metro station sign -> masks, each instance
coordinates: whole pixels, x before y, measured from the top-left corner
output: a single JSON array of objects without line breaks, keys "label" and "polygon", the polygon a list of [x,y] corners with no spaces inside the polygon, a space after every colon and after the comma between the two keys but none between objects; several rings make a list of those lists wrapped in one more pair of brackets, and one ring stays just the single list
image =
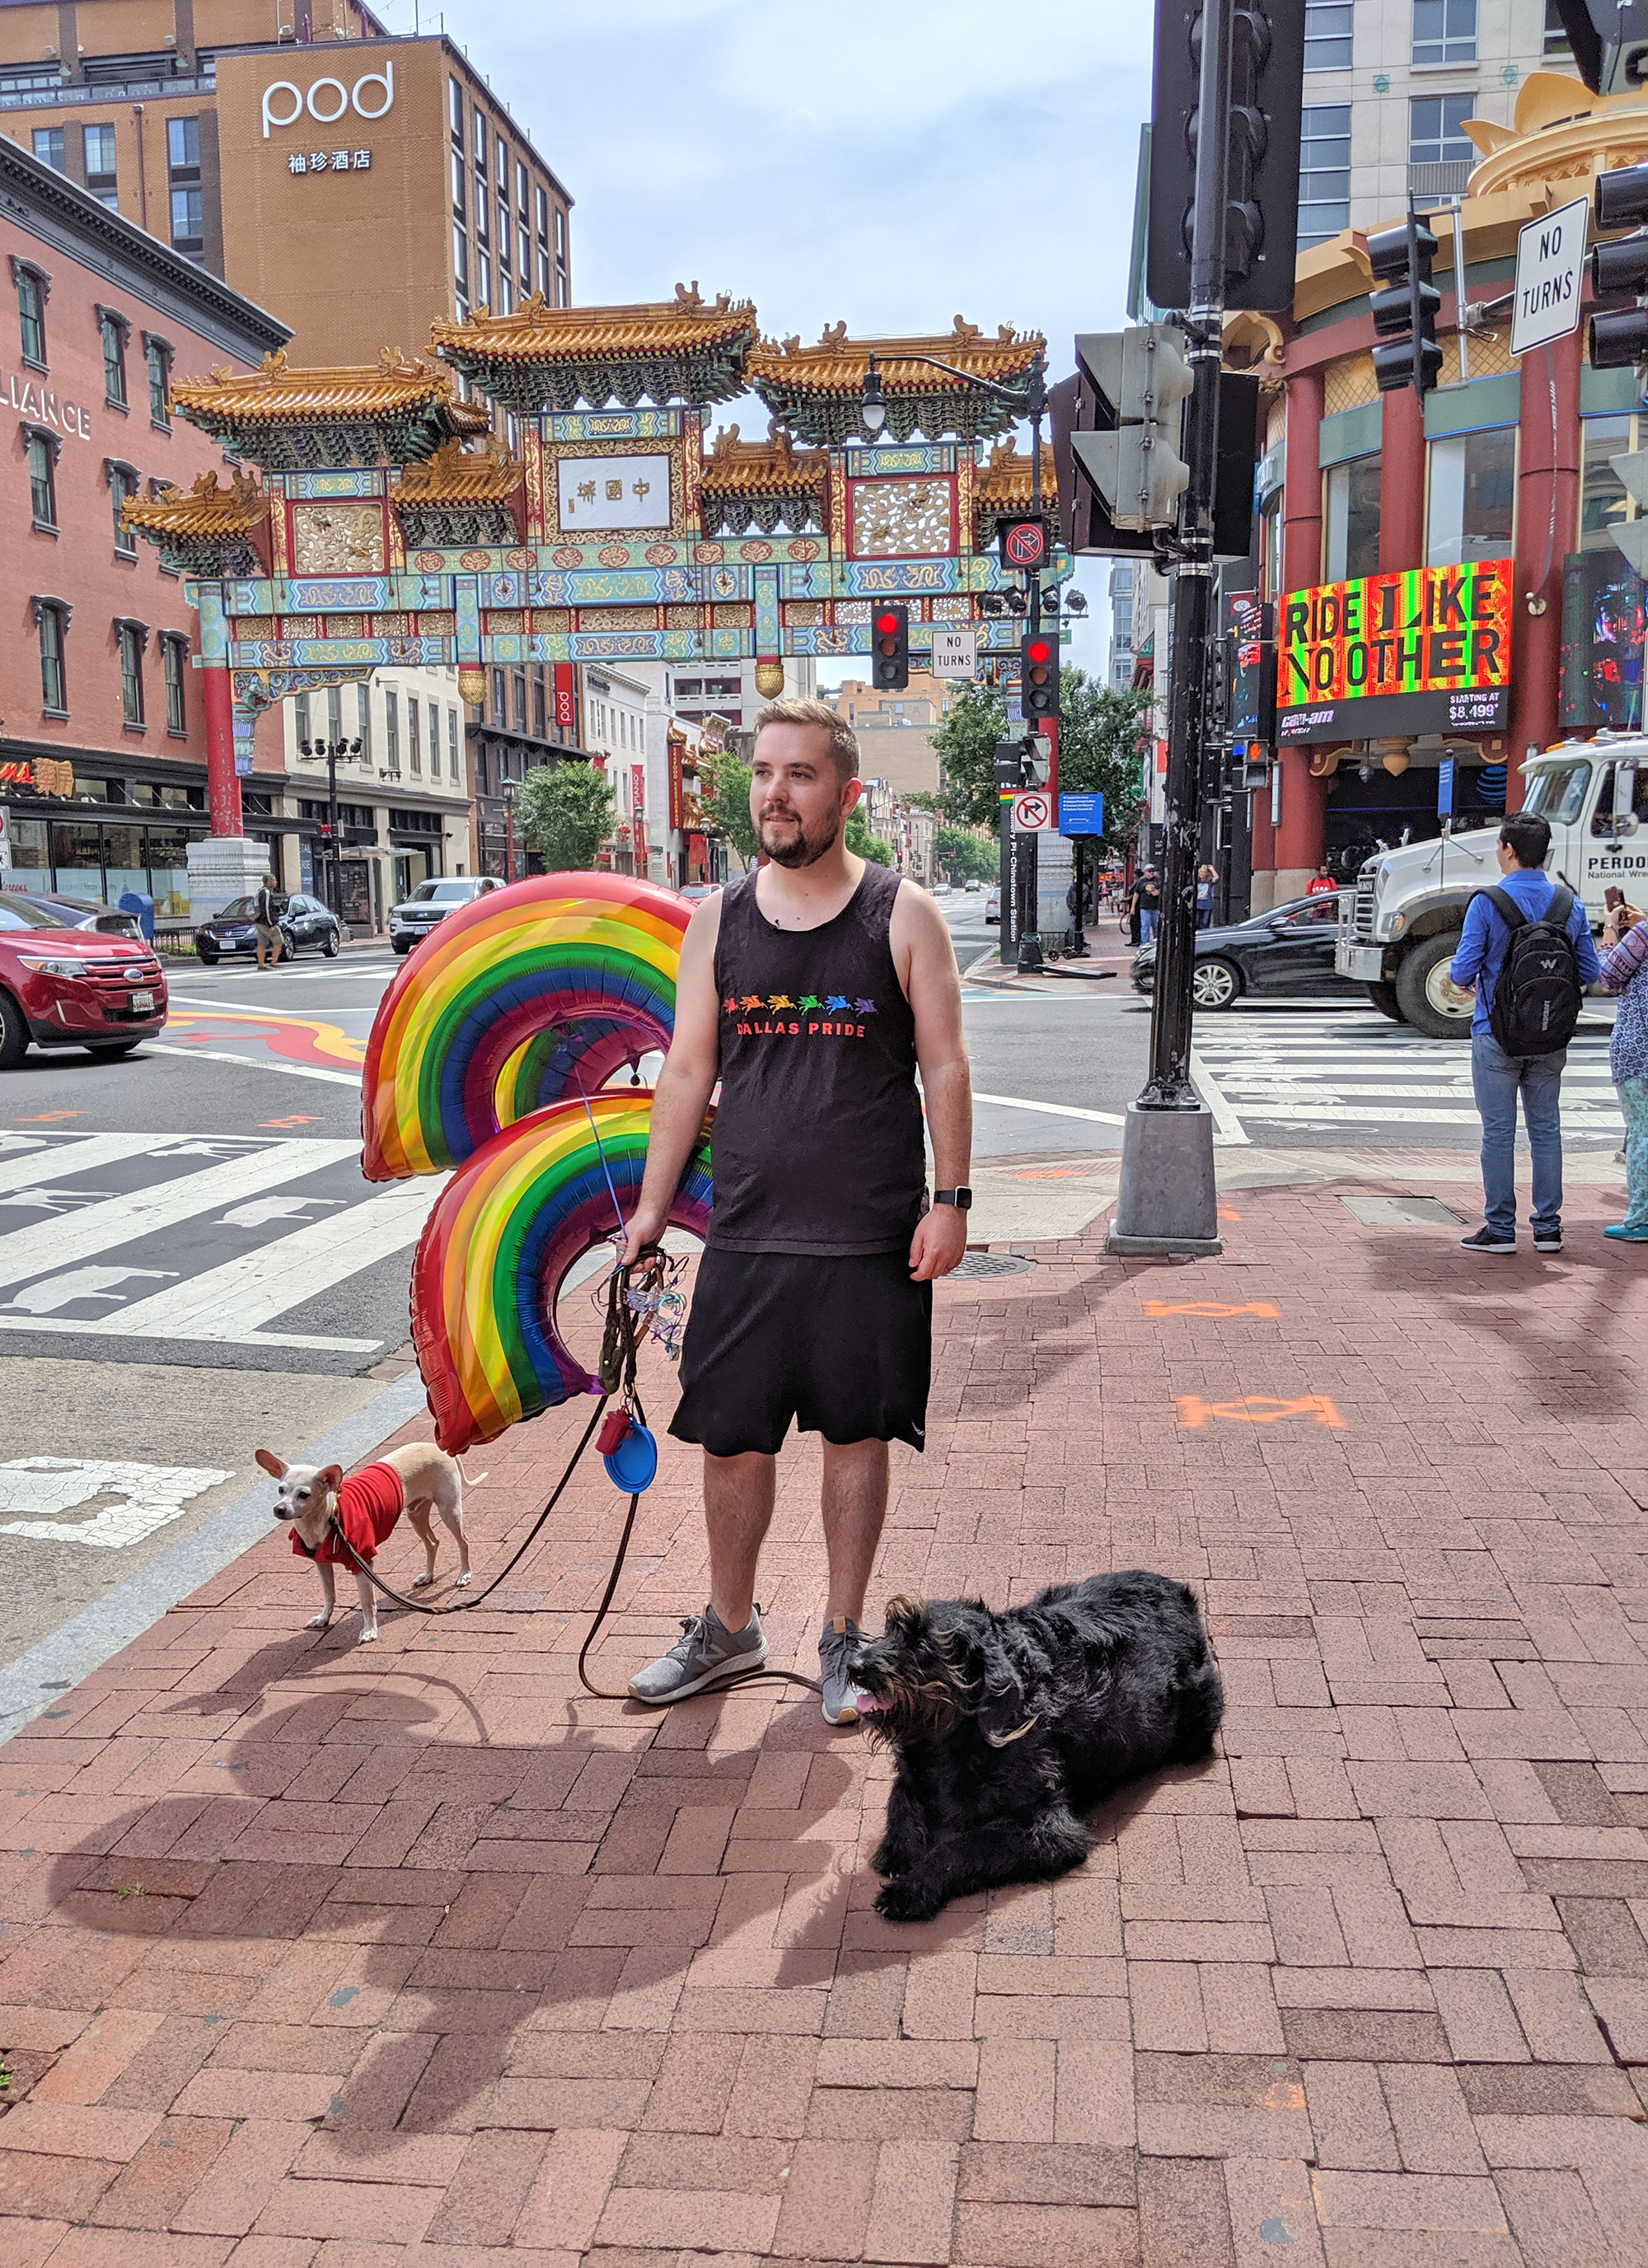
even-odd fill
[{"label": "metro station sign", "polygon": [[1289,593],[1279,602],[1277,734],[1279,741],[1300,743],[1390,735],[1499,731],[1510,719],[1513,562],[1508,558],[1369,577]]}]

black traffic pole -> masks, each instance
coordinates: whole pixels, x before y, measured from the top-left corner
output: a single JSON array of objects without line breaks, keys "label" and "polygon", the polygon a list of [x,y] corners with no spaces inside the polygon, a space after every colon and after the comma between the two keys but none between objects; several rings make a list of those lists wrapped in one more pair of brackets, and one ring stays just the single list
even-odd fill
[{"label": "black traffic pole", "polygon": [[1126,1121],[1117,1213],[1107,1243],[1112,1252],[1213,1254],[1220,1252],[1210,1115],[1196,1097],[1190,1076],[1197,865],[1199,862],[1206,713],[1206,652],[1211,614],[1213,500],[1216,482],[1226,241],[1233,0],[1203,0],[1186,357],[1194,381],[1185,426],[1188,484],[1181,504],[1179,553],[1171,576],[1172,615],[1164,875],[1151,1021],[1149,1079]]},{"label": "black traffic pole", "polygon": [[[1038,917],[1038,836],[1034,833],[1025,835],[1016,847],[1020,868],[1020,887],[1025,897],[1025,917],[1018,943],[1017,966],[1022,972],[1039,972],[1044,963]],[[1024,410],[1031,425],[1031,511],[1039,516],[1042,504],[1041,421],[1046,409],[1045,354],[1038,349],[1033,360],[1024,397]],[[1028,633],[1032,638],[1039,633],[1041,623],[1041,572],[1039,564],[1025,568]],[[1027,737],[1035,730],[1031,718],[1022,718]],[[1021,678],[1021,713],[1028,686]]]}]

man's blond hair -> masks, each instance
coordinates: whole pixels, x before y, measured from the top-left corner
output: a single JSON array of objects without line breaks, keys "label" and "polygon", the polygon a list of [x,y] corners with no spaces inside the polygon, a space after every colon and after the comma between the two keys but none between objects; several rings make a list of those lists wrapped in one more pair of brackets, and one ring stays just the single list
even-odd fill
[{"label": "man's blond hair", "polygon": [[755,738],[769,725],[786,725],[818,729],[828,735],[830,755],[841,782],[860,776],[860,750],[854,732],[843,715],[823,700],[795,697],[780,699],[768,705],[756,719]]}]

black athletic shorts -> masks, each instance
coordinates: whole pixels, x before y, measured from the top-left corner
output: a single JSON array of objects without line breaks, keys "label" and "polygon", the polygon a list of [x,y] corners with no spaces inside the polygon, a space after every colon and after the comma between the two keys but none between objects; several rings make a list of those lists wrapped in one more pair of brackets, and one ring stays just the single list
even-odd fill
[{"label": "black athletic shorts", "polygon": [[724,1458],[749,1452],[777,1453],[792,1421],[839,1446],[868,1439],[901,1440],[922,1450],[930,1374],[932,1285],[911,1280],[907,1250],[847,1257],[745,1254],[711,1248],[701,1256],[682,1351],[682,1398],[669,1431]]}]

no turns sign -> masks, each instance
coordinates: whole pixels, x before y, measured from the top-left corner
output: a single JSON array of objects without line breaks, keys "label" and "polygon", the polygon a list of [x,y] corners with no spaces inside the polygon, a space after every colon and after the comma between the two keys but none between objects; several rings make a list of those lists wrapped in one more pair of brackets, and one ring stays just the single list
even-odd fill
[{"label": "no turns sign", "polygon": [[1514,356],[1570,334],[1578,327],[1590,202],[1583,197],[1526,224],[1519,232],[1511,350]]},{"label": "no turns sign", "polygon": [[1054,798],[1047,792],[1029,792],[1014,798],[1013,813],[1014,831],[1020,833],[1033,833],[1053,829],[1056,824]]}]

